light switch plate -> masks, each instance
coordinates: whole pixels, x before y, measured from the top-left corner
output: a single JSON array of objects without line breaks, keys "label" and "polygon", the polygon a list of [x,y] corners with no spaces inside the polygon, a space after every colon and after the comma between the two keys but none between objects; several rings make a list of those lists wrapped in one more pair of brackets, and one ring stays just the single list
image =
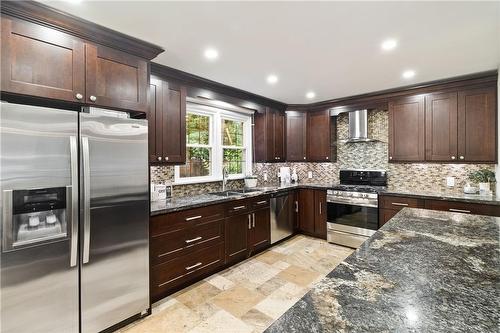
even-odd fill
[{"label": "light switch plate", "polygon": [[446,177],[446,183],[447,187],[454,187],[455,185],[455,178],[453,177]]},{"label": "light switch plate", "polygon": [[313,178],[313,172],[312,171],[308,171],[308,178],[311,179]]},{"label": "light switch plate", "polygon": [[268,180],[268,175],[266,171],[263,175],[263,180],[266,181]]}]

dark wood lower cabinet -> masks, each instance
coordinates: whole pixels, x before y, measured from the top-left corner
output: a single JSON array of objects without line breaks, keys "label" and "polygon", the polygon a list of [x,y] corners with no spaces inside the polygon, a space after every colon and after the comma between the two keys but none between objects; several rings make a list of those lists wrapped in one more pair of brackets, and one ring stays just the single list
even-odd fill
[{"label": "dark wood lower cabinet", "polygon": [[309,235],[326,239],[327,229],[327,213],[326,190],[300,189],[298,195],[298,207],[299,229],[302,232]]},{"label": "dark wood lower cabinet", "polygon": [[269,207],[257,210],[252,213],[252,227],[249,234],[249,244],[250,254],[254,253],[269,246],[270,242],[270,211]]},{"label": "dark wood lower cabinet", "polygon": [[249,251],[249,245],[248,240],[251,223],[251,218],[250,214],[240,214],[242,215],[237,215],[226,218],[225,223],[225,232],[226,236],[225,247],[225,263],[229,264],[238,262],[247,258]]}]

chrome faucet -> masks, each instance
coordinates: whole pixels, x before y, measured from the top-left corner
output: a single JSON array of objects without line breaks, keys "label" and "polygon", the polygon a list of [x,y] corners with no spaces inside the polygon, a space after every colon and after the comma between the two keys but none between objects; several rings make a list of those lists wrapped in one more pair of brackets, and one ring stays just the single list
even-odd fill
[{"label": "chrome faucet", "polygon": [[229,177],[229,172],[227,168],[228,167],[223,167],[222,172],[223,179],[222,180],[222,192],[226,191],[227,181],[228,175]]}]

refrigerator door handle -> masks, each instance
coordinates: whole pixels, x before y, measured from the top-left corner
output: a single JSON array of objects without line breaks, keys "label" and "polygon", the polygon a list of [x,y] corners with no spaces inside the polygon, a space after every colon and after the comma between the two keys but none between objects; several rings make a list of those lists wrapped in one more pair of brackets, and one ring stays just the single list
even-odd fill
[{"label": "refrigerator door handle", "polygon": [[82,151],[83,173],[83,193],[84,219],[83,223],[84,227],[83,244],[83,264],[89,263],[90,239],[90,172],[89,149],[89,144],[88,137],[82,137]]},{"label": "refrigerator door handle", "polygon": [[70,256],[70,267],[74,267],[77,265],[77,261],[78,233],[78,166],[78,155],[77,140],[76,136],[70,136],[70,156],[71,178],[71,186],[67,186],[67,196],[70,196],[67,200],[71,207],[68,212],[69,220],[71,227]]}]

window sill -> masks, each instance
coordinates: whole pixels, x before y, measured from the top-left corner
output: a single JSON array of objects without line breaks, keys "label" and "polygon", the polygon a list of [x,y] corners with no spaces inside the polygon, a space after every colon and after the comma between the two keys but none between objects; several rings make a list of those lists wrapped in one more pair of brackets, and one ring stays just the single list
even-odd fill
[{"label": "window sill", "polygon": [[[176,179],[172,184],[173,186],[180,185],[198,184],[205,183],[218,182],[222,182],[223,178],[209,177],[211,178],[207,178],[181,179]],[[246,177],[242,175],[240,176],[236,176],[228,177],[227,181],[228,180],[230,181],[235,180],[242,180]]]}]

